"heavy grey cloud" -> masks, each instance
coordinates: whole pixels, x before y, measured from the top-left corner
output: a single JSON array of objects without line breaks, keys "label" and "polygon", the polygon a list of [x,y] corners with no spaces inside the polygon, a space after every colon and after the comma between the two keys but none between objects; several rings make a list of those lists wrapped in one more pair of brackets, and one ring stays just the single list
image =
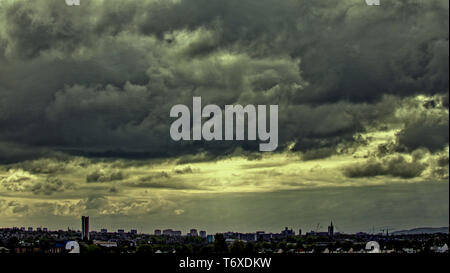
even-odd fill
[{"label": "heavy grey cloud", "polygon": [[60,179],[56,177],[49,177],[44,181],[35,183],[31,186],[30,190],[35,194],[37,194],[52,195],[53,193],[62,192],[67,189],[73,189],[74,187],[75,186],[71,183],[65,183]]},{"label": "heavy grey cloud", "polygon": [[0,188],[3,188],[7,190],[7,192],[21,192],[25,193],[30,192],[36,195],[51,195],[55,193],[59,193],[63,192],[67,190],[72,190],[76,188],[75,184],[69,181],[64,181],[59,178],[54,176],[40,177],[34,175],[26,171],[19,169],[10,169],[6,177],[0,177]]},{"label": "heavy grey cloud", "polygon": [[[225,1],[190,0],[174,1],[90,1],[77,8],[66,7],[63,0],[0,1],[0,152],[0,162],[19,161],[55,150],[90,156],[133,157],[166,157],[205,151],[215,156],[228,153],[238,147],[253,151],[258,145],[252,142],[224,143],[175,143],[169,138],[170,107],[180,103],[191,105],[192,95],[202,96],[204,104],[280,104],[280,148],[295,141],[294,151],[301,151],[313,158],[330,155],[338,144],[355,142],[354,133],[364,132],[367,126],[387,121],[396,112],[394,101],[420,94],[441,96],[444,109],[448,98],[448,0],[417,1],[413,0],[385,1],[381,7],[375,9],[358,0],[336,1],[271,0]],[[411,151],[422,146],[436,152],[448,144],[448,119],[442,121],[406,122],[397,142]],[[11,143],[21,148],[4,148],[1,143]],[[421,138],[424,132],[434,132]]]},{"label": "heavy grey cloud", "polygon": [[120,171],[113,171],[109,173],[103,170],[96,170],[86,176],[86,182],[88,183],[101,182],[121,181],[124,177],[123,173]]},{"label": "heavy grey cloud", "polygon": [[302,160],[308,161],[309,160],[313,160],[326,158],[337,153],[335,148],[325,147],[327,148],[322,148],[310,150],[306,151],[302,156]]},{"label": "heavy grey cloud", "polygon": [[404,145],[407,149],[412,150],[423,147],[427,148],[432,151],[442,150],[441,149],[448,145],[449,139],[449,122],[448,117],[441,120],[432,120],[423,118],[423,119],[411,122],[407,124],[405,129],[397,135],[397,140],[400,145]]}]

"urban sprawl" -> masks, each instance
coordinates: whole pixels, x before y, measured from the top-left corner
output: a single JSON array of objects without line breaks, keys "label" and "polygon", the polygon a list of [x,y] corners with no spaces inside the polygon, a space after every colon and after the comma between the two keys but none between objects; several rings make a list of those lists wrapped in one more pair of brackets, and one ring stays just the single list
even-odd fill
[{"label": "urban sprawl", "polygon": [[268,233],[261,231],[250,233],[231,232],[210,234],[203,230],[191,229],[188,233],[184,234],[180,231],[169,229],[162,230],[156,229],[153,234],[139,233],[136,228],[126,232],[123,228],[113,232],[103,229],[94,232],[89,230],[89,217],[84,215],[81,219],[81,230],[64,230],[52,231],[46,228],[18,227],[0,229],[0,253],[40,253],[51,254],[74,253],[133,253],[142,254],[165,253],[188,254],[237,254],[280,253],[365,253],[369,252],[386,253],[420,253],[429,252],[439,253],[448,252],[448,232],[412,234],[389,234],[388,228],[379,233],[364,233],[348,234],[336,232],[332,222],[328,227],[327,232],[311,231],[303,234],[301,230],[295,231],[286,227],[279,233]]}]

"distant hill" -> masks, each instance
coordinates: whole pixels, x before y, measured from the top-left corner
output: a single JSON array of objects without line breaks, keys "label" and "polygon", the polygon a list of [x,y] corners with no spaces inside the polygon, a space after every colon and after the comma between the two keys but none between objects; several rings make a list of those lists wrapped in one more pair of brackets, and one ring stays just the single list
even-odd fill
[{"label": "distant hill", "polygon": [[393,235],[406,235],[425,234],[444,233],[449,233],[449,227],[431,228],[433,227],[422,227],[420,228],[416,228],[408,230],[403,230],[392,232]]}]

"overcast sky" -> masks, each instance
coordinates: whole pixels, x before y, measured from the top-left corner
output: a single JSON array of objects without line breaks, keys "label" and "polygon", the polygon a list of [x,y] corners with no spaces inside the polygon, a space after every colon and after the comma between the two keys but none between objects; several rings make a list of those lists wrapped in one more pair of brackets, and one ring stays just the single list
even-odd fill
[{"label": "overcast sky", "polygon": [[[89,215],[94,229],[138,228],[149,233],[156,228],[205,229],[209,232],[263,230],[277,232],[286,226],[308,231],[320,224],[324,228],[332,219],[340,232],[368,231],[386,226],[398,229],[426,226],[449,226],[449,2],[445,0],[384,0],[379,7],[367,6],[364,0],[177,0],[81,1],[81,7],[68,7],[63,0],[0,0],[0,226],[44,226],[56,229],[80,228],[80,215]],[[195,142],[175,142],[170,137],[169,128],[174,119],[169,116],[170,108],[177,104],[192,105],[192,96],[201,96],[203,105],[214,103],[222,108],[228,104],[279,105],[279,146],[275,152],[259,153],[259,141]]]}]

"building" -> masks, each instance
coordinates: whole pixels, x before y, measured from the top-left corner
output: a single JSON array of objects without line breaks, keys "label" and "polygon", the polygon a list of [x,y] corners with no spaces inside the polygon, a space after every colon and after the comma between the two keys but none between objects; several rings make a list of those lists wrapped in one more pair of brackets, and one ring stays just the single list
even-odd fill
[{"label": "building", "polygon": [[61,242],[57,243],[55,243],[55,245],[50,248],[49,252],[53,254],[64,253],[65,251],[65,244]]},{"label": "building", "polygon": [[191,229],[189,235],[193,237],[198,237],[198,234],[197,229]]},{"label": "building", "polygon": [[107,233],[108,232],[106,228],[102,228],[101,231],[101,233]]},{"label": "building", "polygon": [[48,232],[48,228],[43,228],[43,232]]},{"label": "building", "polygon": [[81,231],[81,236],[82,240],[89,240],[89,216],[82,216],[81,219],[82,224]]},{"label": "building", "polygon": [[161,236],[161,230],[159,229],[155,229],[154,234],[154,235],[159,236]]},{"label": "building", "polygon": [[28,227],[28,232],[33,232],[33,228],[32,227]]},{"label": "building", "polygon": [[207,235],[206,231],[202,231],[204,230],[200,231],[200,233],[199,233],[201,238],[206,238],[207,236]]},{"label": "building", "polygon": [[329,237],[333,237],[334,233],[334,227],[332,221],[329,227],[328,225],[328,235]]},{"label": "building", "polygon": [[271,233],[265,233],[265,231],[257,231],[255,234],[255,240],[258,241],[268,241],[272,239],[273,238],[273,234]]},{"label": "building", "polygon": [[117,233],[122,234],[126,233],[125,232],[125,230],[123,229],[118,229]]},{"label": "building", "polygon": [[136,235],[137,233],[137,229],[132,229],[131,228],[130,233]]},{"label": "building", "polygon": [[298,236],[301,236],[302,234],[302,229],[299,229],[298,234]]},{"label": "building", "polygon": [[167,229],[163,230],[162,234],[166,236],[172,236],[173,234],[173,230],[171,229]]},{"label": "building", "polygon": [[163,230],[162,234],[166,236],[182,236],[182,232],[180,231],[175,231],[171,229],[166,229],[164,230]]},{"label": "building", "polygon": [[263,240],[265,233],[265,231],[256,231],[256,240]]},{"label": "building", "polygon": [[250,241],[256,241],[257,239],[257,235],[254,233],[248,233],[242,234],[244,233],[238,233],[238,240],[247,242]]}]

